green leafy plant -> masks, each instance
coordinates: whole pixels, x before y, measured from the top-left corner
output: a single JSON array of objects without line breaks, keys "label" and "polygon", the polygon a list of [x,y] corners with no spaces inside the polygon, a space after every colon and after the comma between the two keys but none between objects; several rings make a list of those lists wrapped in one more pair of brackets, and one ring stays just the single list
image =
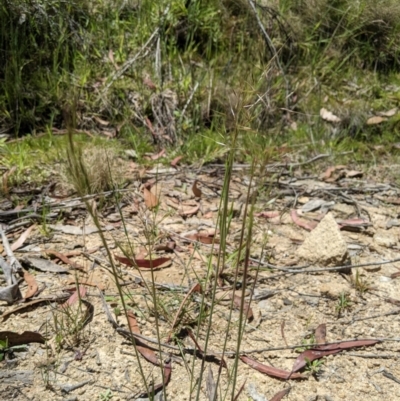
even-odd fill
[{"label": "green leafy plant", "polygon": [[340,315],[347,310],[351,309],[352,303],[348,293],[342,292],[339,296],[335,309],[338,315]]},{"label": "green leafy plant", "polygon": [[99,397],[100,401],[108,401],[112,399],[113,398],[113,394],[111,390],[112,389],[107,389],[107,390],[99,395]]},{"label": "green leafy plant", "polygon": [[306,365],[305,370],[309,372],[313,375],[317,375],[320,373],[321,373],[322,366],[324,365],[324,358],[320,358],[322,359],[316,359],[312,361],[306,359]]},{"label": "green leafy plant", "polygon": [[360,273],[358,269],[357,270],[355,276],[352,280],[353,280],[353,285],[357,292],[361,295],[362,295],[371,290],[372,288],[369,282],[368,282],[363,278],[362,278]]}]

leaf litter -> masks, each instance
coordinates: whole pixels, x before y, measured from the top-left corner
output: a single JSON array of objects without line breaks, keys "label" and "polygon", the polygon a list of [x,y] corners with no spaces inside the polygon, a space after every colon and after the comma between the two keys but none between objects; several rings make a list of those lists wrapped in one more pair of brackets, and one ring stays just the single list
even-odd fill
[{"label": "leaf litter", "polygon": [[[238,383],[244,383],[234,398],[248,400],[247,386],[255,385],[259,393],[269,394],[271,400],[290,399],[305,399],[321,389],[333,399],[358,399],[361,393],[366,400],[395,397],[398,390],[376,375],[373,380],[382,392],[363,393],[363,374],[373,372],[374,364],[384,363],[390,375],[400,377],[400,371],[395,362],[397,342],[384,341],[400,330],[399,322],[390,315],[398,311],[386,307],[395,304],[379,300],[397,300],[400,286],[394,278],[400,266],[397,248],[389,238],[399,238],[400,226],[385,224],[397,218],[396,201],[400,196],[399,188],[389,183],[367,181],[356,166],[335,166],[328,171],[326,165],[321,167],[320,178],[310,178],[294,168],[295,184],[286,182],[284,178],[270,190],[274,206],[261,197],[256,199],[256,227],[252,240],[252,261],[249,289],[256,278],[255,269],[260,269],[252,296],[234,297],[232,316],[235,322],[243,301],[248,320],[242,339]],[[230,303],[216,302],[209,346],[205,351],[204,326],[192,327],[180,324],[187,308],[198,314],[201,296],[205,296],[205,317],[209,308],[210,290],[206,285],[203,295],[194,290],[198,282],[213,273],[215,258],[210,252],[221,240],[216,238],[219,198],[224,176],[215,176],[212,166],[204,166],[199,172],[174,168],[157,178],[157,192],[149,190],[155,183],[150,172],[142,171],[140,180],[152,183],[141,192],[133,189],[121,195],[121,206],[109,205],[106,213],[102,210],[97,211],[103,227],[111,226],[106,217],[121,211],[136,253],[146,242],[142,229],[144,215],[148,224],[156,224],[158,233],[151,251],[134,258],[115,256],[128,305],[136,323],[132,323],[146,352],[161,345],[163,358],[169,354],[175,363],[173,377],[171,361],[161,362],[158,351],[153,351],[155,358],[142,356],[145,372],[155,383],[152,388],[155,392],[165,389],[170,399],[183,399],[189,393],[180,378],[188,378],[179,350],[182,346],[186,355],[196,354],[195,375],[203,359],[215,375],[220,365],[230,368],[236,347],[236,330],[227,326]],[[49,226],[53,233],[52,239],[46,239],[31,225],[15,234],[24,239],[15,251],[17,258],[35,279],[40,293],[33,282],[16,285],[31,299],[19,305],[14,297],[11,305],[1,304],[4,332],[15,334],[39,330],[38,335],[46,339],[56,335],[50,329],[47,336],[43,323],[51,320],[56,310],[66,308],[55,304],[74,305],[80,300],[87,308],[79,318],[91,330],[82,346],[97,355],[93,367],[89,358],[80,359],[81,366],[93,369],[96,381],[118,392],[112,383],[129,384],[133,390],[119,393],[123,397],[134,394],[146,397],[136,368],[137,361],[132,348],[118,333],[127,323],[119,310],[121,304],[110,273],[111,265],[107,260],[95,226],[86,231],[75,220],[83,216],[79,206],[71,206],[66,214]],[[332,213],[349,248],[350,265],[367,264],[371,253],[384,262],[376,272],[360,269],[360,278],[374,283],[374,293],[367,292],[361,296],[338,271],[329,272],[293,274],[297,267],[305,267],[296,256],[297,248],[320,220],[324,208]],[[155,284],[165,310],[160,317],[161,343],[156,340],[154,317],[155,310],[146,293],[144,283]],[[100,391],[89,376],[82,377],[82,371],[71,364],[66,367],[70,380],[84,384],[85,397],[96,398]],[[17,356],[33,368],[37,378],[33,388],[45,401],[55,399],[45,387],[34,364],[37,356]],[[226,239],[231,254],[237,251],[238,235],[242,216],[235,215]],[[320,375],[324,379],[323,386],[303,371],[309,363],[322,358],[324,362]],[[314,333],[315,343],[296,356],[292,352],[293,347],[301,348],[303,340],[310,332],[310,325],[319,328]],[[122,226],[111,231],[102,230],[110,244],[121,243],[126,239]],[[116,301],[105,301],[115,309],[108,311],[116,326],[110,324],[102,312],[102,303],[97,291]],[[238,200],[247,187],[238,176],[234,178],[230,196]],[[335,313],[342,291],[347,293],[352,305],[338,317]],[[280,380],[297,380],[289,395],[286,389],[280,391]],[[116,365],[115,373],[105,374],[94,367]],[[345,384],[328,374],[330,368],[348,380]],[[68,297],[64,291],[72,282],[81,284]],[[2,223],[12,227],[15,214],[5,215]],[[373,352],[373,363],[362,355],[368,345]],[[20,250],[32,244],[41,248],[40,253]],[[68,359],[69,349],[60,349],[55,356]],[[163,374],[151,367],[154,361],[163,364]],[[380,358],[381,352],[394,354],[392,361]],[[166,199],[177,199],[173,214]],[[224,274],[228,279],[233,266],[224,266]],[[197,186],[197,182],[214,191],[202,192]],[[225,290],[232,291],[230,280],[224,279]],[[40,255],[49,255],[64,267],[46,259]],[[329,330],[332,344],[326,342],[326,326]],[[262,298],[264,291],[273,292],[273,297]],[[218,386],[227,386],[227,380],[222,376]],[[287,188],[295,188],[296,196],[288,195]],[[227,341],[226,356],[221,354],[226,337]],[[208,386],[212,394],[213,384],[209,374]],[[64,386],[68,384],[60,377],[56,383]],[[58,201],[48,208],[57,212]],[[285,321],[285,335],[282,339],[282,321]],[[353,204],[339,193],[352,197]],[[264,245],[267,259],[260,255]],[[159,217],[149,217],[156,209]],[[240,177],[247,175],[242,167]],[[349,269],[351,278],[356,269]],[[97,249],[91,255],[87,249]],[[29,348],[39,347],[34,342]],[[153,156],[162,157],[164,152]]]}]

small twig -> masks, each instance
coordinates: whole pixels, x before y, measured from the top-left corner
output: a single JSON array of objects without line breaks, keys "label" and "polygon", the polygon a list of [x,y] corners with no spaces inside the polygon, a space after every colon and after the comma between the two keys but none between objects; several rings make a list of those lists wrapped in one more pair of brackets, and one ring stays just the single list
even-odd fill
[{"label": "small twig", "polygon": [[385,261],[366,263],[354,265],[345,265],[333,267],[325,268],[321,267],[316,269],[299,269],[293,270],[293,268],[277,268],[272,265],[268,265],[267,267],[273,269],[284,271],[284,273],[272,276],[266,277],[262,277],[259,279],[263,281],[269,279],[281,277],[287,274],[292,274],[313,273],[317,273],[327,271],[337,271],[357,268],[362,267],[374,266],[378,265],[389,264],[393,263],[400,262],[400,258],[396,258],[391,260]]},{"label": "small twig", "polygon": [[282,73],[282,77],[285,83],[286,94],[285,99],[285,104],[286,108],[289,108],[289,101],[290,87],[289,82],[286,76],[286,74],[280,62],[279,58],[278,53],[273,43],[260,19],[255,6],[253,0],[248,0],[249,4],[252,9],[258,25],[262,33],[271,52],[277,66]]},{"label": "small twig", "polygon": [[[105,94],[116,80],[120,78],[139,58],[144,51],[144,53],[142,57],[146,57],[150,53],[150,49],[148,48],[155,38],[158,36],[160,28],[158,26],[153,32],[149,38],[145,43],[139,50],[135,55],[135,56],[130,59],[118,70],[114,72],[110,79],[110,82],[106,86],[101,92],[101,98],[103,98]],[[166,12],[167,12],[169,8],[168,6]]]},{"label": "small twig", "polygon": [[398,358],[398,355],[396,354],[366,354],[350,353],[346,353],[346,355],[351,356],[363,358],[376,359],[387,359]]},{"label": "small twig", "polygon": [[7,256],[9,259],[9,266],[11,267],[11,271],[15,273],[18,273],[22,271],[22,267],[18,260],[15,257],[12,250],[7,237],[4,232],[1,226],[0,227],[0,232],[2,239],[4,249],[6,252]]},{"label": "small twig", "polygon": [[392,310],[392,311],[381,314],[374,315],[360,318],[354,318],[350,320],[344,321],[340,321],[339,319],[338,323],[343,324],[351,324],[355,322],[373,319],[387,316],[396,315],[400,313],[400,309],[395,309],[397,310]]}]

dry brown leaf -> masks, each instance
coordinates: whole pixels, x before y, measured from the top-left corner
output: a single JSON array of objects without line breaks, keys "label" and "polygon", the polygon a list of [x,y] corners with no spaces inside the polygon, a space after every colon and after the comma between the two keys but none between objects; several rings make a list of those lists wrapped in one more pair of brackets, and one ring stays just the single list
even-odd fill
[{"label": "dry brown leaf", "polygon": [[340,343],[335,344],[321,345],[313,349],[309,349],[301,353],[296,360],[292,368],[292,372],[296,372],[306,366],[307,362],[312,362],[312,361],[329,355],[338,353],[346,349],[357,347],[367,346],[374,345],[380,341],[377,340],[356,340],[352,341],[344,341]]},{"label": "dry brown leaf", "polygon": [[9,193],[8,182],[8,177],[16,171],[17,167],[15,166],[13,166],[13,167],[5,172],[2,177],[3,191],[6,195],[7,194]]},{"label": "dry brown leaf", "polygon": [[154,153],[151,157],[152,160],[157,160],[162,157],[166,154],[166,150],[164,149],[162,149],[159,153],[155,154]]},{"label": "dry brown leaf", "polygon": [[334,123],[337,123],[341,121],[342,120],[331,112],[324,108],[321,108],[320,112],[320,116],[323,120]]},{"label": "dry brown leaf", "polygon": [[296,372],[306,366],[307,362],[311,362],[317,359],[333,354],[335,354],[342,351],[343,350],[335,348],[337,349],[335,349],[330,350],[310,349],[303,352],[299,355],[294,364],[292,370],[292,372]]},{"label": "dry brown leaf", "polygon": [[391,109],[387,111],[383,112],[381,112],[377,113],[381,116],[387,117],[391,117],[395,115],[396,114],[398,110],[397,108],[392,108],[394,109]]},{"label": "dry brown leaf", "polygon": [[326,342],[326,324],[321,324],[316,328],[315,333],[315,337],[316,343],[321,344],[327,343]]},{"label": "dry brown leaf", "polygon": [[150,260],[151,259],[137,259],[135,258],[133,259],[121,256],[115,255],[113,256],[120,262],[126,265],[134,267],[150,269],[159,269],[163,268],[168,267],[172,264],[172,260],[169,258],[158,258]]},{"label": "dry brown leaf", "polygon": [[[136,338],[135,343],[135,345],[138,351],[145,359],[151,363],[152,363],[157,366],[161,366],[153,350],[146,346],[138,340]],[[136,318],[132,311],[128,311],[127,313],[128,323],[132,333],[137,334],[141,334]]]},{"label": "dry brown leaf", "polygon": [[24,243],[29,236],[32,230],[35,226],[36,225],[33,225],[31,226],[23,232],[16,242],[14,242],[11,246],[11,250],[14,251],[20,248]]},{"label": "dry brown leaf", "polygon": [[289,387],[285,389],[280,391],[273,396],[269,401],[278,401],[282,400],[282,398],[288,394],[290,393],[291,387]]},{"label": "dry brown leaf", "polygon": [[379,116],[373,116],[367,120],[367,125],[376,125],[381,123],[387,120],[386,118]]},{"label": "dry brown leaf", "polygon": [[184,205],[179,213],[181,216],[188,217],[195,215],[199,210],[200,209],[200,205],[198,203],[196,206],[192,206],[186,207]]},{"label": "dry brown leaf", "polygon": [[143,188],[143,192],[144,200],[145,204],[148,209],[152,209],[156,207],[158,205],[158,201],[157,197],[146,188]]},{"label": "dry brown leaf", "polygon": [[201,198],[202,194],[202,192],[197,186],[197,182],[199,181],[195,180],[192,187],[192,191],[195,197],[200,198]]},{"label": "dry brown leaf", "polygon": [[175,157],[171,162],[170,165],[173,167],[177,167],[178,164],[184,156],[179,156]]},{"label": "dry brown leaf", "polygon": [[190,240],[197,241],[201,243],[210,245],[211,244],[216,243],[214,244],[219,244],[219,239],[211,235],[193,234],[189,234],[184,237]]},{"label": "dry brown leaf", "polygon": [[244,355],[240,356],[240,358],[243,362],[262,373],[264,373],[272,377],[273,377],[285,380],[292,379],[306,379],[307,377],[302,375],[298,373],[293,373],[277,368],[270,366],[264,365]]},{"label": "dry brown leaf", "polygon": [[296,210],[294,209],[292,209],[290,213],[290,215],[294,223],[300,227],[301,227],[309,231],[312,231],[318,224],[318,222],[312,221],[308,221],[308,222],[300,218],[299,217]]},{"label": "dry brown leaf", "polygon": [[38,286],[36,281],[33,275],[32,275],[28,272],[25,270],[23,271],[24,275],[24,279],[28,286],[28,289],[25,295],[24,299],[28,299],[35,295],[38,291]]},{"label": "dry brown leaf", "polygon": [[59,306],[62,308],[70,307],[71,306],[80,299],[84,297],[85,297],[87,291],[86,287],[82,286],[79,287],[79,293],[76,289],[74,292],[68,299],[66,302]]},{"label": "dry brown leaf", "polygon": [[163,372],[163,383],[158,384],[153,387],[155,388],[151,388],[151,390],[150,394],[146,393],[143,393],[138,396],[138,398],[149,398],[153,399],[153,395],[158,393],[166,386],[167,386],[171,378],[172,368],[171,359],[169,359],[165,361]]},{"label": "dry brown leaf", "polygon": [[64,254],[54,250],[49,249],[51,250],[46,250],[43,252],[49,255],[59,259],[66,264],[67,264],[74,268],[79,270],[84,271],[84,268],[78,264],[72,261]]},{"label": "dry brown leaf", "polygon": [[0,341],[7,341],[9,347],[26,344],[31,343],[45,343],[45,339],[40,333],[31,331],[25,331],[21,334],[9,331],[0,331]]}]

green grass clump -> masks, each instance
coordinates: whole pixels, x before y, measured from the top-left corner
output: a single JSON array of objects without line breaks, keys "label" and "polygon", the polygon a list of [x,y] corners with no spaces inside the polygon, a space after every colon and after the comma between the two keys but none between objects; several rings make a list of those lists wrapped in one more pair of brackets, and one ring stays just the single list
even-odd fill
[{"label": "green grass clump", "polygon": [[[285,142],[312,142],[317,149],[320,142],[335,145],[347,137],[370,142],[372,138],[384,136],[393,141],[399,138],[399,125],[395,116],[376,126],[366,125],[367,118],[398,106],[400,35],[400,6],[396,0],[362,1],[339,0],[332,2],[325,0],[302,1],[298,0],[273,1],[264,6],[248,0],[164,0],[157,2],[147,0],[140,2],[118,0],[70,1],[5,1],[0,8],[0,51],[3,62],[0,66],[0,122],[5,132],[23,135],[53,128],[66,129],[65,112],[72,98],[76,99],[76,128],[100,133],[115,134],[120,137],[139,135],[141,151],[156,144],[163,146],[184,144],[195,157],[207,159],[222,154],[215,143],[226,143],[225,138],[235,127],[235,112],[237,103],[245,106],[248,123],[245,128],[261,133],[256,149]],[[340,124],[322,121],[319,115],[322,106],[341,118]],[[245,131],[237,144],[248,151],[248,139]],[[200,134],[204,140],[193,139]],[[186,142],[194,144],[191,149]]]}]

